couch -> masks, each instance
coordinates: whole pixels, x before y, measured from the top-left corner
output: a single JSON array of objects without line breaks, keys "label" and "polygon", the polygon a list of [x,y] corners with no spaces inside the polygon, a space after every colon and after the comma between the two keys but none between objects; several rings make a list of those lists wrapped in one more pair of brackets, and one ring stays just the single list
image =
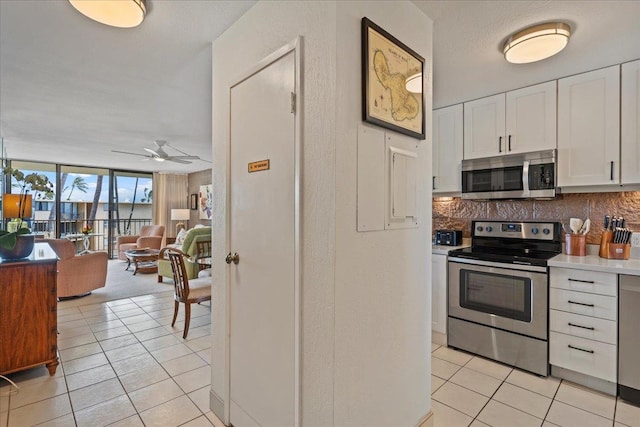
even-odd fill
[{"label": "couch", "polygon": [[117,243],[118,259],[125,261],[127,260],[125,253],[127,250],[143,248],[161,249],[163,237],[165,231],[165,227],[161,225],[145,225],[141,227],[139,235],[123,235],[117,237]]},{"label": "couch", "polygon": [[57,294],[58,298],[81,296],[89,293],[93,290],[104,287],[106,283],[108,256],[107,252],[91,252],[80,255],[76,255],[76,248],[74,242],[64,239],[44,239],[56,253],[59,259],[57,263]]},{"label": "couch", "polygon": [[[184,239],[181,243],[172,244],[167,246],[181,251],[189,257],[184,260],[186,270],[188,279],[194,279],[198,277],[199,268],[199,264],[188,258],[195,258],[198,254],[198,246],[196,242],[206,240],[211,241],[211,227],[204,226],[187,230]],[[164,255],[163,251],[160,252],[158,263],[158,282],[162,283],[164,277],[173,279],[173,275],[170,262]]]}]

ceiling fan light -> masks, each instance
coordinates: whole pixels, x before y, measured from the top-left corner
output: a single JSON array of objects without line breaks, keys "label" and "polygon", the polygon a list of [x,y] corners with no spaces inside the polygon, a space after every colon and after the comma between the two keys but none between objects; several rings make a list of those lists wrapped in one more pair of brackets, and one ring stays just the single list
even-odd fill
[{"label": "ceiling fan light", "polygon": [[69,0],[72,6],[82,14],[96,21],[110,26],[122,28],[131,28],[140,25],[143,21],[146,15],[146,7],[145,0]]},{"label": "ceiling fan light", "polygon": [[414,93],[422,93],[422,73],[417,73],[410,76],[406,79],[405,86],[407,90],[408,91]]},{"label": "ceiling fan light", "polygon": [[155,157],[156,156],[152,157],[155,158],[153,159],[159,162],[161,162],[165,161],[165,159],[161,157]]},{"label": "ceiling fan light", "polygon": [[503,51],[506,61],[517,64],[535,62],[552,56],[558,53],[564,49],[568,43],[570,35],[570,29],[569,25],[559,22],[550,22],[529,27],[510,36],[503,46]]}]

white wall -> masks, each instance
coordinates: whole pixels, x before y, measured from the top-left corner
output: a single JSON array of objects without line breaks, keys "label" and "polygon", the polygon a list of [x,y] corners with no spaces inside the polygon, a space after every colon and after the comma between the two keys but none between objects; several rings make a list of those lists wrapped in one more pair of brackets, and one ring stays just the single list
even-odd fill
[{"label": "white wall", "polygon": [[[259,2],[213,43],[213,121],[214,249],[212,318],[212,391],[221,401],[227,399],[226,381],[225,336],[226,265],[223,261],[227,248],[225,223],[227,172],[229,86],[260,60],[298,36],[303,36],[302,247],[302,396],[301,419],[303,426],[413,426],[429,411],[430,377],[430,277],[425,266],[430,265],[430,195],[431,156],[430,141],[420,143],[419,229],[362,233],[356,233],[356,164],[357,126],[361,123],[360,84],[360,19],[365,15],[427,58],[427,70],[431,68],[431,21],[410,2],[336,2],[326,1],[286,2]],[[426,112],[431,110],[431,81],[428,86]],[[430,136],[430,115],[427,115],[427,132]]]}]

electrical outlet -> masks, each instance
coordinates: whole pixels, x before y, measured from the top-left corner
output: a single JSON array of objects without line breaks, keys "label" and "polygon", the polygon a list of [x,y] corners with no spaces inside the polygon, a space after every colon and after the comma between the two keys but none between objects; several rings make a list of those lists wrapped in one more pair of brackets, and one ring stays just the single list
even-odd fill
[{"label": "electrical outlet", "polygon": [[633,232],[631,238],[631,246],[634,247],[640,247],[640,233],[638,232]]}]

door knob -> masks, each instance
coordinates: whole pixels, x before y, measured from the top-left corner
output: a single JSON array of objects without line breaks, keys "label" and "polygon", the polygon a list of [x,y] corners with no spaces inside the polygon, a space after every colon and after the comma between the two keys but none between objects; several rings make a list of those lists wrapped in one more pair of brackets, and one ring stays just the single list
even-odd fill
[{"label": "door knob", "polygon": [[237,265],[239,262],[239,255],[237,252],[232,255],[230,251],[226,257],[225,260],[227,264],[231,264],[232,262]]}]

